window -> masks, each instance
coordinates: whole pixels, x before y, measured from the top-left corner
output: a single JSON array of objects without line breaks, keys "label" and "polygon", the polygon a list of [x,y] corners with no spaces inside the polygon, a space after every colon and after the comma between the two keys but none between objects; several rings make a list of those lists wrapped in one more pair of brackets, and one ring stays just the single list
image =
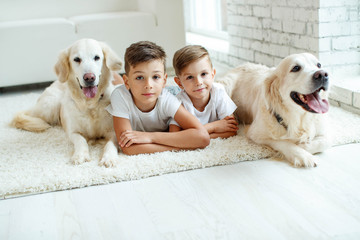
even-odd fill
[{"label": "window", "polygon": [[226,39],[228,38],[227,29],[227,11],[226,0],[185,0],[185,11],[186,27],[188,32],[190,32],[206,36],[217,38]]}]

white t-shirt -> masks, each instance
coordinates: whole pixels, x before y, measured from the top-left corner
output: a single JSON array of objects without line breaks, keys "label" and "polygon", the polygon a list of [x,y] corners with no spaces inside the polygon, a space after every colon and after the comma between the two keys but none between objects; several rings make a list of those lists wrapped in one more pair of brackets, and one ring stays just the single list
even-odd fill
[{"label": "white t-shirt", "polygon": [[161,94],[158,99],[154,109],[149,112],[143,112],[137,108],[128,89],[122,84],[114,89],[111,95],[111,103],[107,106],[106,110],[112,115],[118,117],[129,119],[131,124],[132,130],[139,131],[150,132],[154,132],[167,131],[169,124],[170,120],[174,117],[181,103],[174,95],[170,93],[165,89],[163,89]]},{"label": "white t-shirt", "polygon": [[[177,98],[181,101],[184,107],[192,114],[198,118],[198,119],[203,125],[212,122],[222,119],[229,115],[233,114],[237,107],[230,97],[227,94],[224,88],[221,84],[217,83],[213,83],[212,87],[210,91],[210,99],[205,109],[201,112],[196,109],[193,105],[192,101],[184,90],[177,94]],[[178,125],[174,119],[169,123]]]}]

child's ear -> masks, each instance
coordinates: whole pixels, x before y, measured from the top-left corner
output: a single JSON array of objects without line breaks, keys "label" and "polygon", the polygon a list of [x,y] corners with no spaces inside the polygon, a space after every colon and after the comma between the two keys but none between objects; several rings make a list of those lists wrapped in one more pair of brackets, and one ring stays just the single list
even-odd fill
[{"label": "child's ear", "polygon": [[129,82],[128,84],[129,79],[128,79],[127,75],[124,74],[123,77],[124,83],[127,89],[129,90],[130,89]]},{"label": "child's ear", "polygon": [[164,80],[163,87],[165,87],[167,80],[168,75],[166,73],[164,76]]},{"label": "child's ear", "polygon": [[179,78],[176,76],[175,75],[174,80],[178,86],[182,89],[184,89]]},{"label": "child's ear", "polygon": [[215,77],[216,73],[216,69],[214,67],[213,69],[213,79]]}]

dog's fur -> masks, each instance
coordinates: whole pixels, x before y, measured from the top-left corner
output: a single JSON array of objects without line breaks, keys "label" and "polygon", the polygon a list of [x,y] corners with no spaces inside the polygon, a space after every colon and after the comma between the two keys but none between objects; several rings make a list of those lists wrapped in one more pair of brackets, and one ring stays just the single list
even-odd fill
[{"label": "dog's fur", "polygon": [[35,106],[29,110],[17,114],[12,121],[12,125],[18,128],[35,132],[40,132],[46,130],[52,125],[61,125],[74,146],[74,152],[70,160],[75,164],[79,164],[90,160],[89,150],[87,140],[92,139],[105,138],[106,143],[102,157],[99,164],[107,167],[114,166],[118,157],[116,139],[113,129],[112,116],[104,109],[110,102],[110,97],[113,87],[111,83],[111,71],[120,71],[122,63],[114,52],[105,44],[92,39],[83,39],[78,41],[60,53],[55,69],[58,79],[46,89],[39,98]]},{"label": "dog's fur", "polygon": [[[329,84],[327,71],[322,70],[318,60],[312,55],[308,53],[290,55],[282,60],[276,68],[271,68],[261,65],[247,63],[234,69],[217,81],[224,85],[228,93],[238,107],[235,114],[240,123],[251,124],[246,134],[248,138],[257,143],[266,145],[281,153],[285,158],[296,166],[303,166],[307,167],[316,166],[316,159],[313,154],[323,151],[330,146],[329,134],[326,121],[326,115],[329,105],[327,99]],[[311,107],[300,102],[303,97],[309,101],[313,99]]]}]

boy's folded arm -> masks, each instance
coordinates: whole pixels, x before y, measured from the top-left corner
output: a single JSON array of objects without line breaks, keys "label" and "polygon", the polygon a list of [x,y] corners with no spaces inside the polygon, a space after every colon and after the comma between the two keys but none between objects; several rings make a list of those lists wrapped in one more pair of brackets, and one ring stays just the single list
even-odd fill
[{"label": "boy's folded arm", "polygon": [[121,148],[123,153],[127,155],[133,155],[149,153],[163,152],[166,151],[179,150],[179,148],[175,147],[158,144],[154,144],[152,143],[150,144],[132,144],[131,146],[127,147],[123,147]]},{"label": "boy's folded arm", "polygon": [[169,132],[155,132],[151,133],[151,138],[153,143],[161,145],[165,145],[170,147],[174,147],[180,149],[192,149],[203,148],[207,146],[210,142],[210,137],[203,125],[199,122],[197,118],[190,113],[181,105],[177,111],[174,117],[175,120],[180,126],[170,124],[169,128]]},{"label": "boy's folded arm", "polygon": [[174,117],[175,121],[181,126],[179,128],[184,129],[181,131],[165,133],[157,133],[156,142],[162,144],[170,145],[184,149],[189,149],[204,148],[210,143],[210,139],[209,135],[204,127],[198,120],[198,119],[189,112],[181,105],[180,106],[176,113]]},{"label": "boy's folded arm", "polygon": [[[144,134],[151,136],[151,143],[134,143],[127,147],[123,147],[119,145],[123,153],[129,155],[134,155],[144,153],[150,153],[168,151],[172,150],[204,148],[209,144],[209,136],[204,128],[196,118],[188,121],[191,123],[184,123],[184,128],[187,127],[184,131],[174,132],[144,132]],[[119,144],[119,142],[122,134],[128,130],[132,131],[131,125],[129,120],[125,118],[113,117],[113,122],[117,140]],[[180,118],[179,118],[182,123],[184,121]],[[193,116],[189,113],[191,119]],[[186,119],[186,115],[182,117]],[[194,128],[188,128],[192,126]],[[185,109],[183,110],[188,113]],[[194,123],[190,122],[194,121]]]},{"label": "boy's folded arm", "polygon": [[216,132],[216,124],[215,122],[211,122],[204,125],[204,126],[208,133],[211,134],[215,132]]},{"label": "boy's folded arm", "polygon": [[220,121],[222,120],[218,120],[204,125],[207,130],[209,134],[211,139],[219,138],[228,138],[237,134],[237,129],[238,129],[236,125],[233,126],[233,129],[229,130],[226,130],[226,128],[222,128],[216,127],[223,122]]},{"label": "boy's folded arm", "polygon": [[170,146],[175,147],[181,149],[193,149],[202,148],[206,147],[209,143],[210,138],[208,134],[204,128],[204,130],[194,129],[196,128],[192,128],[190,129],[186,129],[181,131],[165,132],[156,132],[152,133],[153,135],[153,142],[162,145]]},{"label": "boy's folded arm", "polygon": [[209,134],[216,133],[235,132],[238,130],[238,125],[236,121],[233,117],[229,116],[228,116],[223,119],[211,122],[204,125]]},{"label": "boy's folded arm", "polygon": [[169,132],[177,132],[182,130],[180,127],[174,124],[170,124],[169,128]]},{"label": "boy's folded arm", "polygon": [[[164,145],[152,143],[147,143],[145,144],[133,144],[128,147],[123,147],[119,146],[124,154],[130,155],[134,155],[146,153],[151,153],[167,151],[174,150],[178,150],[178,148],[171,146]],[[119,144],[120,138],[121,135],[128,130],[132,130],[131,125],[129,120],[125,118],[115,117],[114,115],[113,119],[114,127],[118,144]]]},{"label": "boy's folded arm", "polygon": [[211,139],[220,138],[228,138],[236,135],[238,133],[236,132],[233,131],[229,132],[215,133],[211,133],[210,136]]},{"label": "boy's folded arm", "polygon": [[[153,153],[158,152],[169,151],[174,150],[203,148],[207,146],[208,142],[199,140],[199,134],[198,130],[194,129],[187,129],[187,130],[175,132],[147,132],[151,135],[152,143],[134,143],[127,147],[125,145],[124,147],[120,146],[124,154],[130,155],[134,155],[146,153]],[[209,136],[206,137],[209,138]]]}]

